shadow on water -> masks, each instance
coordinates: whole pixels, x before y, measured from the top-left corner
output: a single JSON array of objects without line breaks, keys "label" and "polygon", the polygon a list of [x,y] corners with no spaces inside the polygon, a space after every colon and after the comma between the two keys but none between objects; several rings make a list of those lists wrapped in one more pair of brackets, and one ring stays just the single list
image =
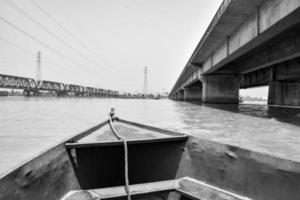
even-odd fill
[{"label": "shadow on water", "polygon": [[276,119],[276,120],[281,122],[288,123],[298,126],[300,126],[300,107],[298,108],[286,107],[278,107],[259,104],[211,104],[199,102],[187,102],[192,104],[199,105],[222,110],[245,115],[257,117],[272,119]]}]

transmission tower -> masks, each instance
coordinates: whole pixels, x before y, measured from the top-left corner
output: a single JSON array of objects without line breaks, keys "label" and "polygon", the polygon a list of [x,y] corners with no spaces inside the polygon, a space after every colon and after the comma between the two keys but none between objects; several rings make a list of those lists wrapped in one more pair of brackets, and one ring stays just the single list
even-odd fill
[{"label": "transmission tower", "polygon": [[42,52],[38,51],[37,56],[37,67],[36,76],[36,80],[37,82],[41,80],[41,53]]},{"label": "transmission tower", "polygon": [[148,93],[148,85],[147,72],[148,74],[147,70],[147,66],[145,66],[144,71],[144,81],[143,90],[143,94],[145,97]]}]

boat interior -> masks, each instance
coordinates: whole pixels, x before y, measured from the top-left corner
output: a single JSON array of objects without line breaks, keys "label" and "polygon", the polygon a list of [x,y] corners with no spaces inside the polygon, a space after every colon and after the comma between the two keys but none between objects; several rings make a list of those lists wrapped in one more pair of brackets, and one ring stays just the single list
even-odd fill
[{"label": "boat interior", "polygon": [[[86,200],[109,199],[128,199],[128,193],[131,199],[168,200],[244,200],[248,199],[263,200],[284,200],[288,199],[299,200],[300,192],[300,166],[299,162],[288,160],[233,146],[205,140],[200,138],[119,119],[113,122],[106,121],[88,130],[62,142],[1,177],[0,182],[0,199],[14,200],[20,199],[31,200],[35,199],[44,200]],[[126,145],[115,135],[114,130],[122,137],[126,139]],[[126,180],[129,182],[129,193],[126,189]],[[128,177],[126,178],[126,164]],[[125,156],[125,147],[128,151]]]}]

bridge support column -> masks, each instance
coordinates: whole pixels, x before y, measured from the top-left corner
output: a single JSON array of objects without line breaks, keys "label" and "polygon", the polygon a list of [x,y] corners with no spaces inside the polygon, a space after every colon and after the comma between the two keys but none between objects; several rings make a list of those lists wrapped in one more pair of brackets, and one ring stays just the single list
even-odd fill
[{"label": "bridge support column", "polygon": [[58,91],[56,92],[57,96],[61,97],[66,96],[68,96],[68,92],[66,91]]},{"label": "bridge support column", "polygon": [[205,103],[210,103],[231,104],[238,104],[239,102],[239,90],[240,78],[238,75],[234,74],[214,74],[210,75],[204,75],[201,79],[201,80],[203,84],[203,92],[202,101]]},{"label": "bridge support column", "polygon": [[23,92],[24,96],[30,97],[33,96],[40,96],[40,92],[37,90],[29,89],[25,89]]},{"label": "bridge support column", "polygon": [[182,89],[178,91],[178,96],[177,100],[182,101],[184,101],[184,90]]},{"label": "bridge support column", "polygon": [[79,97],[84,96],[84,93],[80,92],[75,92],[75,96]]},{"label": "bridge support column", "polygon": [[176,100],[176,93],[173,93],[170,97],[170,99],[175,100]]},{"label": "bridge support column", "polygon": [[274,81],[270,83],[269,82],[269,87],[268,104],[271,105],[275,105],[294,106],[300,106],[300,81]]},{"label": "bridge support column", "polygon": [[178,100],[178,92],[175,92],[174,95],[174,100]]},{"label": "bridge support column", "polygon": [[187,101],[201,101],[202,99],[202,87],[198,86],[196,88],[196,86],[194,87],[185,87],[184,90],[184,100]]}]

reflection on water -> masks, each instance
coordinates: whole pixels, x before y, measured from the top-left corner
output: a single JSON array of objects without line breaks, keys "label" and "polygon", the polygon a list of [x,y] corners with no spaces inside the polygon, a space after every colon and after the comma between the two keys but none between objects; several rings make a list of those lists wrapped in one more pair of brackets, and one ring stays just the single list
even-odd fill
[{"label": "reflection on water", "polygon": [[26,160],[63,139],[80,132],[106,119],[109,111],[110,107],[115,107],[118,115],[122,118],[159,127],[186,133],[207,139],[239,146],[257,151],[263,152],[286,158],[300,161],[300,109],[295,109],[272,107],[264,105],[203,105],[195,103],[179,102],[168,100],[134,100],[112,99],[84,98],[48,98],[38,97],[34,98],[16,97],[0,97],[0,173]]}]

